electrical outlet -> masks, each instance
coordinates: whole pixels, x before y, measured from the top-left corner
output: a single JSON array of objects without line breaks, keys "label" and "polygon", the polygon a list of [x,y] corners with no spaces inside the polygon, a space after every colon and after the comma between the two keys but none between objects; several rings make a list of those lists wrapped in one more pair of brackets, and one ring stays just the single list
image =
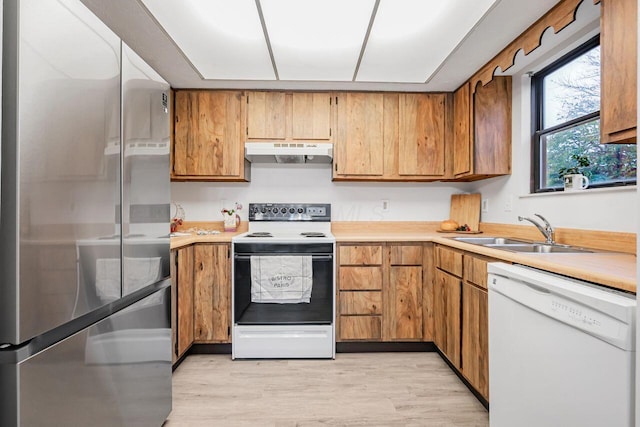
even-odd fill
[{"label": "electrical outlet", "polygon": [[381,201],[382,207],[382,211],[385,212],[389,211],[390,205],[389,200],[384,199],[384,200]]},{"label": "electrical outlet", "polygon": [[481,212],[484,213],[488,213],[489,211],[489,199],[482,199],[481,206]]},{"label": "electrical outlet", "polygon": [[504,211],[507,212],[512,212],[513,208],[513,195],[508,195],[504,207]]}]

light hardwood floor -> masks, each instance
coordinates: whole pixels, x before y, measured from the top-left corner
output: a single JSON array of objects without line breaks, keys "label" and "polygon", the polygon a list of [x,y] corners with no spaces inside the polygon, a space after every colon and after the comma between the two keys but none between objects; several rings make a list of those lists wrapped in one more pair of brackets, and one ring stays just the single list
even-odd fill
[{"label": "light hardwood floor", "polygon": [[489,426],[488,413],[443,361],[437,353],[340,353],[335,360],[231,360],[230,355],[191,355],[175,371],[173,379],[173,410],[164,427],[195,426],[258,426],[262,427],[327,426]]}]

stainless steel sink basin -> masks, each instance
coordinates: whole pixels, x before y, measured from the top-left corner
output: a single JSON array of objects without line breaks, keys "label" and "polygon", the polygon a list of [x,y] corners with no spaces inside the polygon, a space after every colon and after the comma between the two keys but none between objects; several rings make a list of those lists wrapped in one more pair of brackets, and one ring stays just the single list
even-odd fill
[{"label": "stainless steel sink basin", "polygon": [[454,237],[451,239],[459,241],[472,244],[483,245],[494,245],[517,244],[528,244],[528,242],[520,240],[507,238],[497,237]]},{"label": "stainless steel sink basin", "polygon": [[500,249],[514,252],[531,253],[592,253],[595,251],[583,248],[557,244],[551,245],[509,238],[497,237],[452,237],[451,239],[462,242],[479,245],[496,249]]},{"label": "stainless steel sink basin", "polygon": [[485,244],[484,246],[493,248],[506,250],[514,252],[533,253],[593,253],[594,251],[582,248],[563,245],[550,245],[534,243],[526,243],[524,244]]}]

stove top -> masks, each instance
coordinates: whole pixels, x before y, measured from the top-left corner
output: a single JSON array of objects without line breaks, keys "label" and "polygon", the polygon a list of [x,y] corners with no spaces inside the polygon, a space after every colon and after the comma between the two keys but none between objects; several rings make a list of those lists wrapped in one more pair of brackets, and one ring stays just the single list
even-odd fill
[{"label": "stove top", "polygon": [[312,243],[329,242],[336,242],[331,232],[331,204],[273,203],[249,203],[249,225],[248,232],[233,238],[233,242],[271,242],[275,243],[298,242]]}]

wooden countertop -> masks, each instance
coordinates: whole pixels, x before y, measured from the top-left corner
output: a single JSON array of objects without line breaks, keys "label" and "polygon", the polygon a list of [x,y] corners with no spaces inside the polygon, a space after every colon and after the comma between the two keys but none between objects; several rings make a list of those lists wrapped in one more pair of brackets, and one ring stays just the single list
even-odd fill
[{"label": "wooden countertop", "polygon": [[[352,224],[332,224],[332,231],[338,243],[365,242],[432,242],[445,245],[462,250],[533,267],[630,292],[636,292],[636,258],[635,254],[617,252],[573,253],[539,254],[517,253],[461,242],[450,239],[461,234],[436,232],[437,223],[414,223],[388,224],[382,226],[375,226],[371,223],[363,223],[356,227]],[[243,230],[236,232],[223,232],[213,235],[195,235],[171,238],[171,249],[175,249],[195,243],[230,243],[233,237],[247,230]],[[478,236],[521,237],[511,234],[485,233]]]},{"label": "wooden countertop", "polygon": [[171,249],[178,249],[185,246],[196,243],[231,243],[231,239],[235,236],[241,234],[246,231],[239,231],[237,232],[221,232],[218,234],[200,235],[194,234],[187,236],[183,236],[171,237]]},{"label": "wooden countertop", "polygon": [[[539,254],[516,253],[453,240],[449,237],[457,237],[461,234],[440,233],[433,231],[423,231],[410,233],[404,230],[396,232],[385,230],[379,231],[333,231],[338,243],[361,242],[432,242],[475,253],[556,273],[630,292],[636,292],[636,256],[632,254],[612,252]],[[482,237],[491,237],[496,235],[490,234],[481,234]]]}]

